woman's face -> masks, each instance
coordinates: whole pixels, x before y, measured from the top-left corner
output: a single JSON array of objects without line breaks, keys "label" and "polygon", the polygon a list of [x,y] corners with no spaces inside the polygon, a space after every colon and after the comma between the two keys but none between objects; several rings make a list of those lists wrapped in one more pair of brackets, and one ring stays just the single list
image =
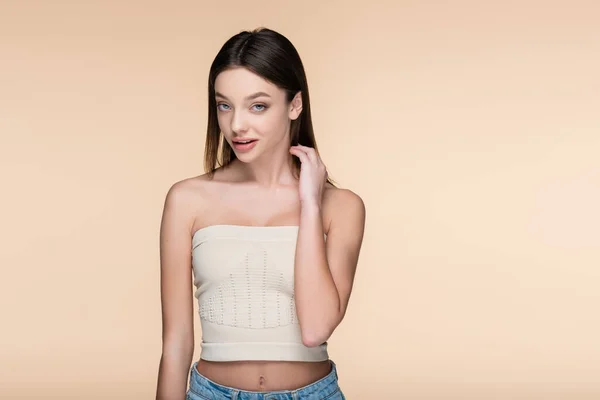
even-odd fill
[{"label": "woman's face", "polygon": [[215,86],[217,114],[219,127],[225,139],[232,148],[239,160],[243,162],[250,162],[266,154],[281,151],[287,154],[289,149],[289,134],[290,120],[297,118],[301,110],[301,101],[299,93],[290,104],[286,99],[286,92],[258,75],[244,68],[233,68],[220,72],[215,81]]}]

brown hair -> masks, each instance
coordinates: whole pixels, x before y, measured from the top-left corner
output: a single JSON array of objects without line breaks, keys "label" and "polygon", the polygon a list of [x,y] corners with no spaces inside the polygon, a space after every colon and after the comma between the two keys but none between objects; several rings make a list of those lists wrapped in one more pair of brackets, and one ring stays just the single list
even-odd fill
[{"label": "brown hair", "polygon": [[[228,39],[216,56],[210,68],[208,84],[208,118],[204,165],[206,172],[211,176],[218,167],[226,166],[236,158],[234,151],[223,138],[218,124],[215,94],[215,80],[219,73],[229,68],[236,67],[243,67],[262,77],[287,92],[286,98],[289,103],[300,90],[302,98],[302,111],[297,119],[291,121],[290,130],[290,146],[298,144],[313,148],[318,152],[312,124],[308,86],[304,68],[298,52],[290,41],[286,37],[275,31],[265,28],[259,28],[252,31],[243,31]],[[301,164],[300,160],[293,156],[294,172],[298,178]],[[328,178],[328,183],[334,184],[332,179]]]}]

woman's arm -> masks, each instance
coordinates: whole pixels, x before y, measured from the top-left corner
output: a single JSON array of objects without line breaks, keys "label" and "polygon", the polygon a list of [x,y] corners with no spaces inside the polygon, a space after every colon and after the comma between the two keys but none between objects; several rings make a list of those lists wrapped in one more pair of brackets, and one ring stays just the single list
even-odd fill
[{"label": "woman's arm", "polygon": [[185,400],[187,387],[187,379],[194,351],[193,307],[191,255],[191,232],[193,220],[188,200],[187,190],[184,183],[176,183],[170,189],[166,196],[160,230],[160,253],[162,324],[162,351],[158,374],[156,400]]},{"label": "woman's arm", "polygon": [[300,324],[303,343],[310,347],[319,345],[327,340],[344,317],[351,293],[364,233],[366,209],[361,198],[350,190],[340,189],[331,189],[329,203],[331,219],[326,242],[322,225],[323,194],[327,175],[326,170],[315,150],[304,146],[293,146],[289,151],[302,161],[300,180],[301,214],[295,257],[294,284],[297,314]]},{"label": "woman's arm", "polygon": [[326,342],[345,315],[352,288],[364,231],[365,217],[365,208],[361,198],[349,190],[332,189],[337,192],[332,199],[334,212],[325,243],[322,225],[322,208],[318,204],[302,203],[301,220],[296,251],[295,274],[295,291],[297,312],[302,332],[303,341],[306,346],[316,346]]}]

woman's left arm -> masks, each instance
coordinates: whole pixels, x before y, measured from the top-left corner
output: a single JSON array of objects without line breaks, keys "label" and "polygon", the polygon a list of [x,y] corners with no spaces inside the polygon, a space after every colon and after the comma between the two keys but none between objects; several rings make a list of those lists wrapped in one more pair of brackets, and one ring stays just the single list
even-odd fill
[{"label": "woman's left arm", "polygon": [[365,227],[365,207],[361,198],[350,190],[333,188],[331,196],[331,220],[325,241],[322,215],[323,207],[322,200],[327,173],[314,149],[295,145],[290,152],[300,158],[302,165],[300,180],[301,214],[295,257],[294,281],[296,309],[301,329],[303,343],[310,348],[326,342],[345,315],[352,289]]}]

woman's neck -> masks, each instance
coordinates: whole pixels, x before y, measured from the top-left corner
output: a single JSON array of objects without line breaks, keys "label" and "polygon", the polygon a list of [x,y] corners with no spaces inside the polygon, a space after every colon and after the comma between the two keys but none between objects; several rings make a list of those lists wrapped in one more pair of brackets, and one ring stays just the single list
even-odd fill
[{"label": "woman's neck", "polygon": [[294,167],[292,155],[286,155],[286,157],[265,157],[261,159],[254,160],[253,162],[247,163],[242,162],[236,159],[231,163],[238,172],[241,180],[248,182],[252,182],[265,187],[272,187],[284,185],[293,185],[297,184],[297,180],[294,176],[293,171]]}]

